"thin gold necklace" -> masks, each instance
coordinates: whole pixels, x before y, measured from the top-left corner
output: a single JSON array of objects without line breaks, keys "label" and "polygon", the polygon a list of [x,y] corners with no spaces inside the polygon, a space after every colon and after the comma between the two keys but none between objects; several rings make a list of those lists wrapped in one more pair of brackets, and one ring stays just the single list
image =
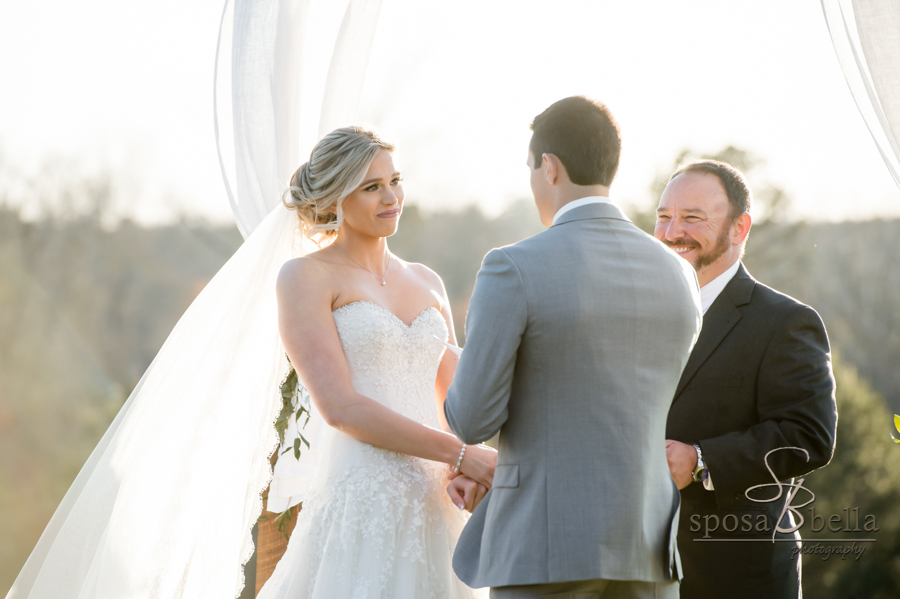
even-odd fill
[{"label": "thin gold necklace", "polygon": [[388,250],[388,261],[387,265],[384,270],[384,274],[380,275],[369,269],[364,266],[357,261],[339,246],[335,243],[331,244],[353,261],[358,266],[369,272],[378,279],[380,279],[382,286],[386,286],[385,277],[390,266],[392,257],[392,255]]}]

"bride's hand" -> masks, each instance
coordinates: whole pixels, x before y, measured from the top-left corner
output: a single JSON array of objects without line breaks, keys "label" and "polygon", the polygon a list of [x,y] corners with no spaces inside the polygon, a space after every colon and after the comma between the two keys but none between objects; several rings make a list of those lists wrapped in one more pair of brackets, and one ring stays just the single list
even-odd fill
[{"label": "bride's hand", "polygon": [[473,512],[488,491],[486,487],[463,475],[458,475],[447,485],[447,492],[450,498],[459,509]]},{"label": "bride's hand", "polygon": [[465,454],[459,469],[459,473],[469,477],[489,489],[491,488],[497,461],[497,451],[483,444],[467,446]]}]

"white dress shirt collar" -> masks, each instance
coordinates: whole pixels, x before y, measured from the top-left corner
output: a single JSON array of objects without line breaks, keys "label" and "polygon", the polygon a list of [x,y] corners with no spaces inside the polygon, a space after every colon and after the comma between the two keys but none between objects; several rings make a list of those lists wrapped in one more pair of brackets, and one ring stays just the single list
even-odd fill
[{"label": "white dress shirt collar", "polygon": [[600,203],[609,203],[611,202],[610,198],[603,196],[591,196],[575,200],[568,203],[563,206],[557,211],[552,220],[552,225],[555,225],[562,215],[573,209],[589,204]]},{"label": "white dress shirt collar", "polygon": [[700,292],[702,311],[704,315],[712,304],[731,280],[737,272],[741,263],[739,259],[728,269],[713,280],[701,287]]}]

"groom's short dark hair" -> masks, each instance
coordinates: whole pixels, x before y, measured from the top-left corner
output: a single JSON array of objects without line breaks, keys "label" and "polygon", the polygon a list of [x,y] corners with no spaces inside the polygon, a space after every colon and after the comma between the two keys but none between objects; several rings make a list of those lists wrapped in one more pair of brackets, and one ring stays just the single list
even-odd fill
[{"label": "groom's short dark hair", "polygon": [[601,185],[608,186],[612,183],[618,168],[621,149],[621,139],[618,125],[607,107],[602,103],[583,96],[574,96],[557,101],[535,118],[530,126],[533,133],[529,148],[534,158],[535,169],[541,165],[543,153],[553,154],[561,161],[572,183],[579,185]]}]

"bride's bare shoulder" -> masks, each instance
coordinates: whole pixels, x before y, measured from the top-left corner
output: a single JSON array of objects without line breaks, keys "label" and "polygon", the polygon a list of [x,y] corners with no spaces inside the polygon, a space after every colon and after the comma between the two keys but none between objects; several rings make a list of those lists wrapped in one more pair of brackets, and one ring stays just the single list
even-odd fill
[{"label": "bride's bare shoulder", "polygon": [[407,262],[398,258],[397,259],[401,266],[427,286],[433,290],[444,293],[444,287],[442,279],[434,270],[423,264],[419,263]]},{"label": "bride's bare shoulder", "polygon": [[277,281],[276,287],[279,293],[288,292],[297,292],[301,290],[322,289],[333,278],[333,270],[329,261],[316,252],[311,254],[286,261],[280,270]]}]

